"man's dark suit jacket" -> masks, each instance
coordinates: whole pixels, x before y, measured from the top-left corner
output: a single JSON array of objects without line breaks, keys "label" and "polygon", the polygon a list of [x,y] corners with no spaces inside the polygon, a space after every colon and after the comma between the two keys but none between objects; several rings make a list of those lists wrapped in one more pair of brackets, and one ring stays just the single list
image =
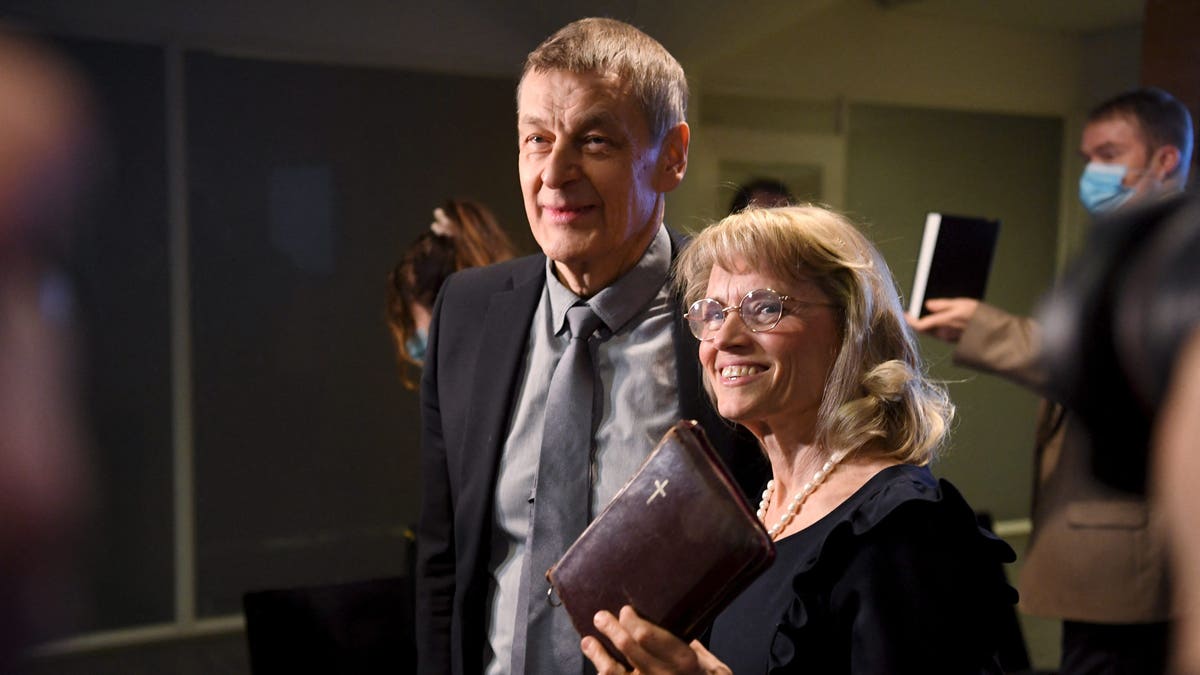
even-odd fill
[{"label": "man's dark suit jacket", "polygon": [[[474,675],[483,671],[487,639],[486,609],[489,587],[488,565],[493,518],[492,506],[498,468],[523,366],[532,317],[543,294],[547,258],[539,254],[486,267],[465,270],[448,278],[435,305],[421,390],[422,422],[422,495],[417,558],[417,639],[420,674]],[[699,420],[748,495],[760,489],[767,470],[754,438],[717,417],[701,385],[696,343],[676,302],[675,348],[681,416]],[[672,260],[685,240],[672,233]]]}]

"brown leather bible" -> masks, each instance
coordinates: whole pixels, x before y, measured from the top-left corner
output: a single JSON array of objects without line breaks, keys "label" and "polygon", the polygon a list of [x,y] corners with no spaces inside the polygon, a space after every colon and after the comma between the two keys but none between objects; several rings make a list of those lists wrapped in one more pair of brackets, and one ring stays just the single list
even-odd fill
[{"label": "brown leather bible", "polygon": [[669,430],[641,467],[546,575],[579,634],[596,636],[613,656],[624,662],[622,654],[593,627],[593,616],[602,609],[617,614],[623,605],[632,605],[639,615],[667,629],[685,641],[698,637],[728,603],[770,564],[774,558],[775,546],[696,421],[681,421]]}]

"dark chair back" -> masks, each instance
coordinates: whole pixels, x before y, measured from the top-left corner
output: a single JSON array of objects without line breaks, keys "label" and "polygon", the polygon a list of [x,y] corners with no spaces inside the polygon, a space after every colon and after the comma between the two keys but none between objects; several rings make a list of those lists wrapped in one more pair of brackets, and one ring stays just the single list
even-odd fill
[{"label": "dark chair back", "polygon": [[254,675],[267,675],[315,672],[343,675],[393,674],[414,671],[416,662],[414,630],[413,585],[410,577],[402,576],[332,585],[247,592],[243,597],[251,670]]}]

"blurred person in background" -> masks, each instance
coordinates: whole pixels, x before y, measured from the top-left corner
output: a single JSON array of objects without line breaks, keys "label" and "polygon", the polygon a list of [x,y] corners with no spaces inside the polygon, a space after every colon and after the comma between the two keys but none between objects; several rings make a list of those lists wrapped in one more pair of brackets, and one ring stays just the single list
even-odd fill
[{"label": "blurred person in background", "polygon": [[[1145,473],[1125,476],[1117,487],[1095,479],[1090,466],[1091,440],[1076,414],[1051,388],[1041,354],[1043,327],[1033,318],[1018,316],[971,298],[934,298],[925,303],[931,314],[909,322],[920,332],[954,344],[953,362],[980,371],[995,374],[1043,395],[1036,428],[1032,529],[1020,576],[1021,609],[1031,614],[1063,619],[1061,674],[1128,673],[1139,675],[1164,672],[1167,648],[1170,588],[1160,515],[1140,493]],[[1163,89],[1145,88],[1127,92],[1101,103],[1089,113],[1081,135],[1079,153],[1089,162],[1079,180],[1079,201],[1098,218],[1161,201],[1179,193],[1186,186],[1193,148],[1192,120],[1186,107]],[[1116,418],[1128,420],[1132,410]]]},{"label": "blurred person in background", "polygon": [[419,372],[424,360],[427,341],[427,332],[435,299],[445,279],[454,272],[471,267],[482,266],[514,258],[516,252],[508,236],[488,209],[480,203],[464,199],[450,199],[433,211],[434,219],[429,228],[411,243],[389,275],[387,294],[387,320],[395,343],[402,381],[405,387],[411,390],[417,388],[413,370]]},{"label": "blurred person in background", "polygon": [[1156,202],[1096,223],[1082,253],[1041,308],[1038,316],[1044,328],[1044,364],[1056,395],[1076,413],[1092,439],[1091,469],[1102,482],[1146,497],[1162,516],[1171,565],[1175,672],[1200,674],[1200,530],[1193,521],[1200,507],[1200,493],[1195,488],[1200,471],[1200,324],[1200,201],[1194,194]]},{"label": "blurred person in background", "polygon": [[73,362],[70,287],[58,263],[64,257],[70,219],[78,200],[94,139],[92,113],[84,83],[57,55],[32,40],[0,30],[0,672],[9,672],[23,648],[49,634],[61,619],[61,595],[74,552],[73,543],[86,505],[88,481]]},{"label": "blurred person in background", "polygon": [[730,215],[737,213],[752,205],[765,208],[792,205],[796,203],[796,199],[785,183],[774,179],[757,178],[739,187],[731,203],[728,213]]}]

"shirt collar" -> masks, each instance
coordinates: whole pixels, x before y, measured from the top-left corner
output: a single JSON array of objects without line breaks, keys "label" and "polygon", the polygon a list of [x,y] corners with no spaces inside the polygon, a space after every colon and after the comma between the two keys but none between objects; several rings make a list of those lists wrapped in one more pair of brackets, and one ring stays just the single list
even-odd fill
[{"label": "shirt collar", "polygon": [[[666,281],[670,270],[671,243],[666,228],[661,225],[637,264],[608,286],[602,289],[587,301],[605,325],[599,330],[616,333],[656,296]],[[554,272],[553,261],[547,258],[546,274],[551,313],[555,335],[562,334],[566,329],[566,311],[582,299],[560,282]]]}]

